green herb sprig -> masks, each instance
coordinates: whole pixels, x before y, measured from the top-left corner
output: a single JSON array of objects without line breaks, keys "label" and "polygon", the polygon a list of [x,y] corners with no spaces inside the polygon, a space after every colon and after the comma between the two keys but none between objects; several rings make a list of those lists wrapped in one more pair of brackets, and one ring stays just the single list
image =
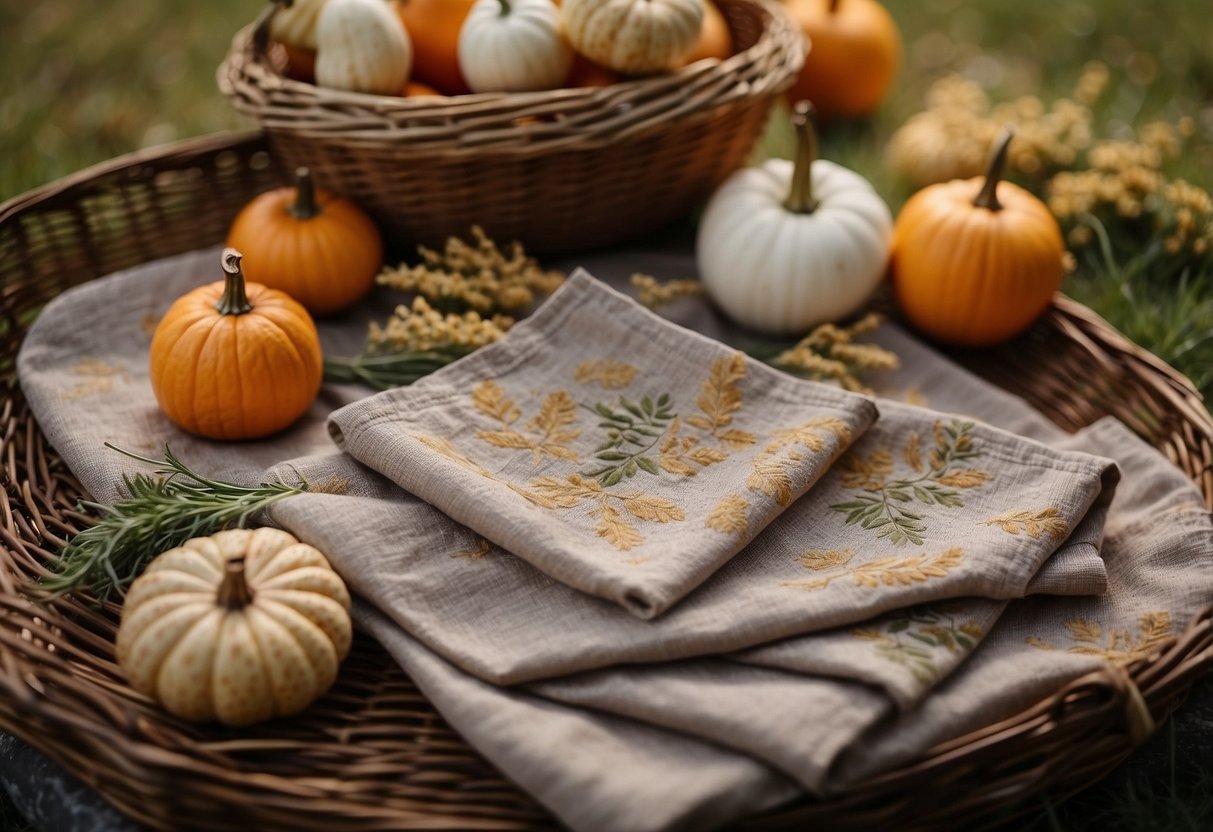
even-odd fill
[{"label": "green herb sprig", "polygon": [[475,348],[452,348],[427,351],[377,352],[366,352],[351,358],[331,358],[324,361],[324,376],[327,381],[360,383],[380,391],[402,386],[406,386],[471,353]]},{"label": "green herb sprig", "polygon": [[102,515],[98,523],[73,537],[59,553],[54,574],[43,580],[41,587],[57,596],[89,586],[102,601],[116,588],[128,586],[153,557],[192,538],[209,535],[227,528],[243,528],[250,519],[276,502],[309,490],[306,482],[294,486],[279,482],[247,487],[203,477],[184,464],[166,445],[163,459],[152,459],[106,444],[109,448],[156,467],[154,475],[140,474],[123,479],[128,496],[110,506],[81,500],[80,509],[93,509]]}]

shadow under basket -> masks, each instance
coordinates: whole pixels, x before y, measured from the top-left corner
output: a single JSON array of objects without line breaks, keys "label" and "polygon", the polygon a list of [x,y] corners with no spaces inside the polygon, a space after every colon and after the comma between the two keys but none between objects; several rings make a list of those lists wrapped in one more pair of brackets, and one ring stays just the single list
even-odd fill
[{"label": "shadow under basket", "polygon": [[[556,827],[544,810],[485,761],[452,730],[391,657],[369,638],[359,635],[332,691],[301,715],[241,730],[181,723],[127,686],[113,656],[120,606],[78,593],[46,601],[35,587],[62,543],[95,518],[76,508],[84,490],[43,435],[17,384],[14,359],[30,324],[46,301],[74,285],[126,268],[219,243],[238,208],[254,195],[284,183],[292,160],[280,159],[263,134],[196,139],[119,158],[0,204],[0,569],[0,727],[46,754],[124,813],[151,828],[170,830],[288,829],[293,830],[518,830]],[[738,825],[742,829],[940,830],[989,828],[1039,807],[1041,796],[1061,797],[1103,777],[1162,724],[1213,660],[1213,614],[1208,610],[1156,653],[1123,669],[1112,668],[1075,680],[1026,712],[950,741],[835,798],[800,802]],[[1206,505],[1213,504],[1213,423],[1189,381],[1117,332],[1086,308],[1061,296],[1033,330],[1003,349],[957,357],[986,378],[1025,399],[1063,428],[1075,430],[1105,415],[1114,415],[1163,453],[1199,487]]]},{"label": "shadow under basket", "polygon": [[438,243],[479,223],[494,239],[518,239],[533,253],[580,252],[648,232],[690,212],[747,160],[763,130],[772,104],[793,82],[804,61],[805,39],[786,11],[772,0],[717,0],[731,30],[735,53],[725,61],[703,60],[670,74],[607,86],[524,93],[407,98],[358,94],[324,88],[283,77],[269,47],[268,14],[238,33],[218,74],[219,87],[239,111],[258,120],[285,165],[310,167],[319,184],[352,198],[369,211],[394,243]]}]

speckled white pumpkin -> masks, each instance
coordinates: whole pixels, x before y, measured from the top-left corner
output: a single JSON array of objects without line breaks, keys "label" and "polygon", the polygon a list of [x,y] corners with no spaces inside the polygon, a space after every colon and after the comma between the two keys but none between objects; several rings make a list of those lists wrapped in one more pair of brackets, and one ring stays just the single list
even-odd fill
[{"label": "speckled white pumpkin", "polygon": [[289,7],[279,6],[270,21],[270,34],[273,39],[299,49],[315,50],[317,44],[315,31],[318,18],[327,0],[294,0]]},{"label": "speckled white pumpkin", "polygon": [[560,31],[560,13],[552,0],[478,0],[469,13],[460,31],[458,57],[462,75],[472,92],[516,92],[554,89],[560,86],[568,76],[572,60],[572,51]]},{"label": "speckled white pumpkin", "polygon": [[694,48],[699,38],[705,15],[704,0],[564,0],[562,7],[566,35],[575,49],[594,62],[626,75],[646,75],[670,69]]},{"label": "speckled white pumpkin", "polygon": [[318,550],[277,529],[228,530],[209,537],[193,539],[158,556],[132,585],[125,602],[117,638],[117,659],[133,688],[159,701],[170,713],[189,721],[216,721],[239,726],[300,712],[330,687],[351,644],[350,597],[343,582]]},{"label": "speckled white pumpkin", "polygon": [[865,178],[832,162],[815,159],[815,135],[806,109],[800,107],[794,120],[800,137],[797,161],[775,160],[735,173],[712,197],[698,229],[697,259],[701,278],[711,298],[728,316],[749,327],[773,335],[797,335],[820,323],[842,319],[861,308],[884,277],[888,261],[893,222],[887,205]]},{"label": "speckled white pumpkin", "polygon": [[341,90],[384,95],[397,95],[405,85],[411,72],[413,51],[410,39],[400,20],[384,0],[328,0],[315,23],[316,49],[315,76],[317,85]]}]

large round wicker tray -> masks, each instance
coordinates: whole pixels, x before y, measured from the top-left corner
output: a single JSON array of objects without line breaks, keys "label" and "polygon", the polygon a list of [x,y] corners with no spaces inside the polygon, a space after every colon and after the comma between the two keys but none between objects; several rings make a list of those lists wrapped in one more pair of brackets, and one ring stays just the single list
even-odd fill
[{"label": "large round wicker tray", "polygon": [[[335,689],[300,718],[241,731],[194,727],[173,720],[124,685],[112,655],[117,608],[74,596],[39,605],[28,583],[42,574],[53,550],[90,519],[74,509],[82,489],[44,438],[26,406],[15,377],[14,358],[26,329],[44,303],[74,283],[222,240],[234,211],[250,196],[282,180],[282,171],[260,134],[204,138],[128,156],[58,182],[0,205],[0,478],[0,727],[42,750],[132,818],[160,829],[521,829],[555,825],[535,802],[517,790],[454,733],[389,657],[368,638],[359,639]],[[1213,613],[1205,612],[1172,646],[1122,672],[1109,670],[1078,680],[1023,714],[932,750],[922,759],[829,802],[807,802],[746,823],[753,828],[973,829],[1004,821],[1039,794],[1073,792],[1104,775],[1168,717],[1199,674],[1213,664]],[[1071,430],[1112,413],[1156,446],[1197,483],[1207,504],[1213,505],[1213,423],[1189,381],[1132,344],[1087,309],[1061,297],[1032,333],[1006,349],[962,360]]]}]

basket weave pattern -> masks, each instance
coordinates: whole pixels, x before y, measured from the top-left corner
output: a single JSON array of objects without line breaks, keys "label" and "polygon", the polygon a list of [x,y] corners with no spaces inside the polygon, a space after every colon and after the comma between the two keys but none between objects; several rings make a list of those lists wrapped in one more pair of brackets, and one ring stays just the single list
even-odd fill
[{"label": "basket weave pattern", "polygon": [[219,86],[238,110],[258,120],[286,165],[311,167],[319,183],[341,191],[368,209],[388,235],[406,241],[439,242],[478,223],[497,239],[517,239],[536,252],[580,251],[625,239],[683,216],[745,162],[761,132],[774,99],[791,85],[804,59],[804,37],[785,11],[770,0],[719,0],[738,52],[721,63],[700,62],[673,74],[600,88],[434,98],[402,98],[342,92],[282,77],[267,47],[266,17],[238,34],[218,75]]},{"label": "basket weave pattern", "polygon": [[[118,607],[75,596],[42,603],[30,582],[43,574],[55,548],[91,519],[74,508],[82,489],[39,431],[15,381],[14,358],[25,330],[43,304],[65,288],[113,271],[219,242],[239,205],[256,193],[283,181],[283,169],[262,136],[196,139],[108,163],[0,205],[0,324],[3,341],[0,390],[0,727],[48,754],[130,816],[154,828],[220,830],[251,828],[306,830],[460,829],[529,830],[553,825],[534,802],[512,786],[452,731],[394,662],[376,644],[360,636],[334,690],[300,717],[239,731],[180,723],[125,686],[113,659]],[[1207,612],[1165,650],[1122,671],[1108,670],[1082,678],[1023,714],[933,749],[921,761],[885,774],[831,801],[807,802],[746,823],[746,828],[801,830],[810,824],[836,829],[984,828],[997,811],[1047,791],[1056,795],[1074,791],[1103,775],[1146,738],[1182,700],[1194,679],[1213,664],[1213,613]],[[1206,504],[1213,504],[1213,426],[1191,384],[1084,308],[1062,298],[1030,335],[1002,351],[959,357],[977,371],[1025,398],[1063,427],[1075,429],[1106,414],[1115,414],[1160,449],[1200,486]]]}]

